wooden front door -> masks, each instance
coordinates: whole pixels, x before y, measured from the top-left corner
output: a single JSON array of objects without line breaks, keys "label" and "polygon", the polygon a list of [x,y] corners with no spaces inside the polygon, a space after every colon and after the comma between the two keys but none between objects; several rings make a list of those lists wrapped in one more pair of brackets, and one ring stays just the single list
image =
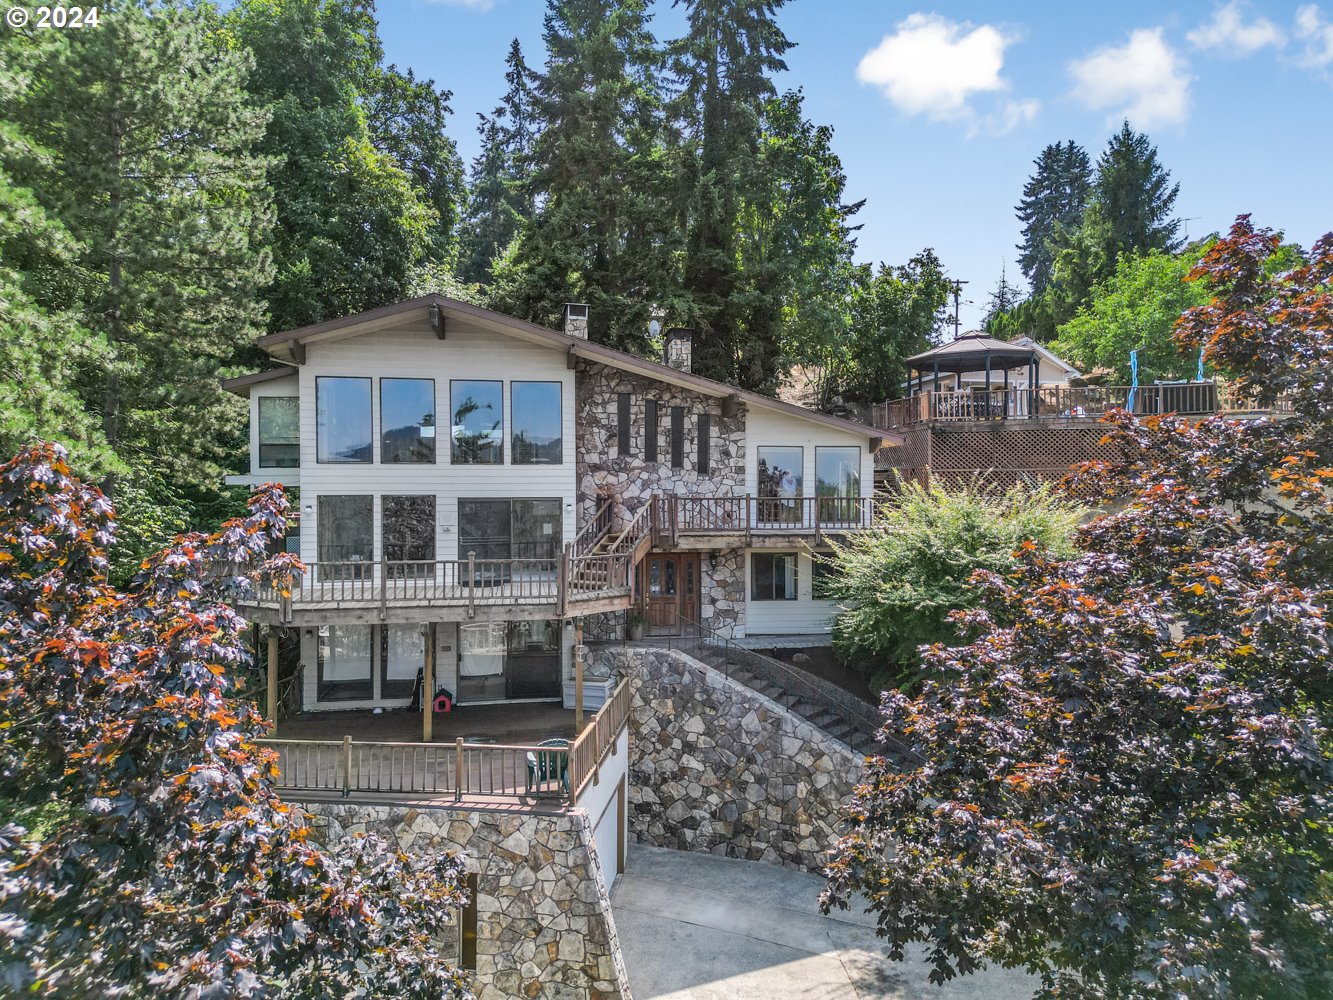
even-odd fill
[{"label": "wooden front door", "polygon": [[699,584],[700,566],[698,553],[650,553],[639,565],[639,583],[638,590],[640,606],[646,619],[648,633],[658,635],[674,635],[682,632],[682,619],[691,622],[699,622]]}]

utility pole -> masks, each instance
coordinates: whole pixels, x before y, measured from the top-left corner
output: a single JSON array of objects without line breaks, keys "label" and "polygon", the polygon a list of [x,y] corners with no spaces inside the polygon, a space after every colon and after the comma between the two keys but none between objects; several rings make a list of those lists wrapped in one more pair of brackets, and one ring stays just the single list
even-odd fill
[{"label": "utility pole", "polygon": [[961,287],[969,282],[961,280],[955,278],[952,283],[952,292],[954,300],[955,312],[953,323],[955,330],[955,341],[960,335],[960,303]]}]

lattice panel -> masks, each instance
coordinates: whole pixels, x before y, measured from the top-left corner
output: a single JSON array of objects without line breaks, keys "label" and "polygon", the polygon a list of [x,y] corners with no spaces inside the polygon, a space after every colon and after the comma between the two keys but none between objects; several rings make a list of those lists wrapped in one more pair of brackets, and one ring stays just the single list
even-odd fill
[{"label": "lattice panel", "polygon": [[988,479],[1000,487],[1021,480],[1062,478],[1072,464],[1093,459],[1114,457],[1110,448],[1099,444],[1107,429],[1094,424],[1072,426],[1066,423],[1021,426],[1011,423],[977,430],[919,427],[908,431],[907,441],[901,448],[885,449],[877,456],[879,468],[896,468],[907,478],[919,478],[926,468],[935,479],[953,482],[975,478],[977,473],[986,473]]},{"label": "lattice panel", "polygon": [[934,471],[997,470],[1066,471],[1071,464],[1099,457],[1110,457],[1109,450],[1098,444],[1107,430],[1100,426],[1085,427],[1051,426],[1028,428],[1006,428],[959,432],[935,430],[931,443],[930,465]]}]

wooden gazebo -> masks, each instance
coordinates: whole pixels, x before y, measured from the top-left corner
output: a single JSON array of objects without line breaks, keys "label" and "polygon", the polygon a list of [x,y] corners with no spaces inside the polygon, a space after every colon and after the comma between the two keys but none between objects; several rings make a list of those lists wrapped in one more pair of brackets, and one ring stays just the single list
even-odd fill
[{"label": "wooden gazebo", "polygon": [[[914,383],[914,394],[919,395],[928,388],[937,394],[941,391],[941,375],[953,375],[955,390],[962,373],[985,372],[984,397],[989,408],[992,397],[992,376],[998,376],[1000,380],[1002,407],[1007,409],[1010,371],[1027,367],[1027,387],[1034,390],[1039,384],[1040,355],[1035,347],[1001,341],[978,331],[973,331],[962,335],[951,342],[908,358],[909,385]],[[1036,416],[1037,407],[1029,405],[1027,416]]]}]

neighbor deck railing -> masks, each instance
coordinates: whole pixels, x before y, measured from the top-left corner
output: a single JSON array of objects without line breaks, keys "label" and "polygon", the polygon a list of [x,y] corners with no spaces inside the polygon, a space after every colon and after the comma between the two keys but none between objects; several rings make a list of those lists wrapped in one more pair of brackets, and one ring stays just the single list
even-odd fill
[{"label": "neighbor deck railing", "polygon": [[1121,385],[1099,386],[1044,386],[1036,388],[1006,387],[924,390],[905,398],[882,403],[872,407],[872,423],[878,428],[893,429],[921,423],[944,423],[1036,418],[1051,419],[1098,418],[1116,409],[1129,409],[1139,415],[1174,413],[1191,416],[1225,413],[1290,412],[1289,401],[1279,399],[1272,407],[1261,409],[1251,402],[1237,397],[1223,384],[1206,381],[1153,384],[1135,387]]},{"label": "neighbor deck railing", "polygon": [[657,533],[674,539],[682,535],[723,535],[788,534],[811,535],[818,541],[823,535],[862,530],[873,527],[877,506],[884,498],[865,497],[815,496],[775,497],[746,495],[727,497],[658,497],[653,500]]},{"label": "neighbor deck railing", "polygon": [[534,803],[552,799],[575,805],[582,790],[597,782],[603,759],[616,752],[616,742],[628,722],[631,693],[628,683],[622,680],[611,697],[568,747],[468,743],[461,739],[449,743],[413,743],[352,740],[303,740],[269,739],[257,741],[277,753],[277,788],[287,791],[333,793],[345,796],[364,793],[406,795],[464,802],[469,799],[506,800]]}]

